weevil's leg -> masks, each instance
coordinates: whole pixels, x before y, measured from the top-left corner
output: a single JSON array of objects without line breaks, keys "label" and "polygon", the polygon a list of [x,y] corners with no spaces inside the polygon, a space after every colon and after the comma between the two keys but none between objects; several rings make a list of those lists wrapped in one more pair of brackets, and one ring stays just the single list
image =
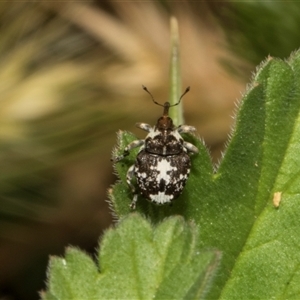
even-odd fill
[{"label": "weevil's leg", "polygon": [[134,176],[134,169],[135,165],[133,165],[128,169],[127,173],[126,178],[127,183],[131,189],[132,193],[135,193],[135,188],[133,184],[132,185],[132,180]]},{"label": "weevil's leg", "polygon": [[184,144],[183,145],[188,151],[194,153],[192,154],[197,154],[199,151],[197,147],[192,144],[188,142],[184,141]]},{"label": "weevil's leg", "polygon": [[152,128],[152,126],[148,124],[144,123],[136,123],[136,127],[137,127],[145,131],[150,132]]},{"label": "weevil's leg", "polygon": [[130,205],[131,210],[136,208],[136,204],[138,196],[138,194],[136,194],[136,190],[133,184],[132,185],[132,180],[134,176],[134,169],[135,165],[133,165],[128,169],[127,173],[126,180],[131,189],[132,193],[134,194],[133,199]]},{"label": "weevil's leg", "polygon": [[177,129],[179,133],[188,133],[195,132],[196,130],[196,128],[192,126],[186,125],[180,125]]},{"label": "weevil's leg", "polygon": [[[192,133],[196,131],[196,128],[192,126],[186,125],[180,125],[177,129],[178,132],[181,133]],[[193,153],[194,154],[198,153],[199,151],[197,147],[192,144],[188,142],[184,141],[184,143],[183,145],[188,151]]]},{"label": "weevil's leg", "polygon": [[130,205],[130,208],[134,210],[136,207],[136,203],[138,198],[138,194],[135,194],[132,201]]},{"label": "weevil's leg", "polygon": [[136,140],[132,142],[126,146],[123,152],[124,153],[112,159],[112,161],[117,162],[118,162],[124,158],[124,157],[128,156],[131,150],[137,147],[139,147],[143,145],[144,144],[144,140]]}]

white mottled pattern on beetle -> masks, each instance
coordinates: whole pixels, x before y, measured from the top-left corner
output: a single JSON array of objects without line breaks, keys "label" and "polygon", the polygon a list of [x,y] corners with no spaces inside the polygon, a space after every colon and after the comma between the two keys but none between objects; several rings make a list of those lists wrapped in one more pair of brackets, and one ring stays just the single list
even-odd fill
[{"label": "white mottled pattern on beetle", "polygon": [[[182,143],[180,143],[181,147],[181,151],[175,155],[158,155],[147,152],[143,146],[137,156],[134,171],[138,184],[139,190],[144,197],[158,204],[170,203],[172,200],[177,198],[181,193],[184,187],[190,171],[191,165],[190,158]],[[164,193],[165,197],[162,197]]]}]

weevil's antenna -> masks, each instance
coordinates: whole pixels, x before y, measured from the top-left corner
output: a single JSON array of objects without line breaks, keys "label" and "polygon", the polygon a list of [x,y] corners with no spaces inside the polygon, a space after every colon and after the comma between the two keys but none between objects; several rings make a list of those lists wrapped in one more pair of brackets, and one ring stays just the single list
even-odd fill
[{"label": "weevil's antenna", "polygon": [[142,87],[151,97],[153,102],[158,105],[163,107],[165,106],[155,101],[153,96],[149,91],[147,88],[147,86],[146,88],[143,84]]},{"label": "weevil's antenna", "polygon": [[178,105],[185,94],[187,94],[190,90],[190,86],[188,86],[184,92],[184,93],[180,96],[179,101],[175,104],[169,106],[172,107]]},{"label": "weevil's antenna", "polygon": [[164,103],[166,104],[161,104],[155,101],[153,96],[149,91],[143,84],[142,87],[151,97],[153,102],[158,105],[164,107],[168,106],[168,108],[171,107],[175,106],[179,104],[184,95],[190,91],[190,86],[188,86],[184,92],[180,97],[178,102],[176,104],[170,105],[169,102]]}]

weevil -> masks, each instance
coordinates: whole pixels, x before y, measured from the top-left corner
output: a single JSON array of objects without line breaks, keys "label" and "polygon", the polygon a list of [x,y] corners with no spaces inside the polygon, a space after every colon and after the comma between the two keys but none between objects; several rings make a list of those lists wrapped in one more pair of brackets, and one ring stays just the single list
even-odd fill
[{"label": "weevil", "polygon": [[[169,116],[169,108],[178,105],[185,94],[189,92],[190,87],[187,88],[176,103],[172,105],[168,102],[161,104],[155,101],[154,97],[145,86],[141,87],[150,95],[152,100],[155,104],[163,107],[163,113],[154,127],[145,123],[137,123],[136,127],[140,128],[148,133],[145,139],[136,140],[127,145],[122,154],[112,159],[114,162],[118,162],[125,158],[130,152],[134,148],[140,147],[134,164],[128,170],[126,178],[127,182],[133,193],[133,199],[130,205],[131,209],[135,209],[139,193],[151,202],[158,204],[169,204],[181,194],[183,190],[190,173],[191,167],[191,163],[190,154],[194,154],[198,153],[198,148],[194,145],[184,140],[181,133],[192,133],[196,131],[195,127],[187,125],[174,126],[173,121]],[[136,179],[136,187],[133,183],[134,176]]]}]

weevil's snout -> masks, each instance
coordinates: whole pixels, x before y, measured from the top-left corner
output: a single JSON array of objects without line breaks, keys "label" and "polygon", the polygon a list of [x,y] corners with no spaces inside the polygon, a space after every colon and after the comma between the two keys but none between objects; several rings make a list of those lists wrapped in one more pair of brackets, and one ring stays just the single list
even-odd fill
[{"label": "weevil's snout", "polygon": [[170,107],[170,103],[169,102],[165,102],[163,106],[164,108],[163,112],[163,116],[168,116],[169,109]]}]

